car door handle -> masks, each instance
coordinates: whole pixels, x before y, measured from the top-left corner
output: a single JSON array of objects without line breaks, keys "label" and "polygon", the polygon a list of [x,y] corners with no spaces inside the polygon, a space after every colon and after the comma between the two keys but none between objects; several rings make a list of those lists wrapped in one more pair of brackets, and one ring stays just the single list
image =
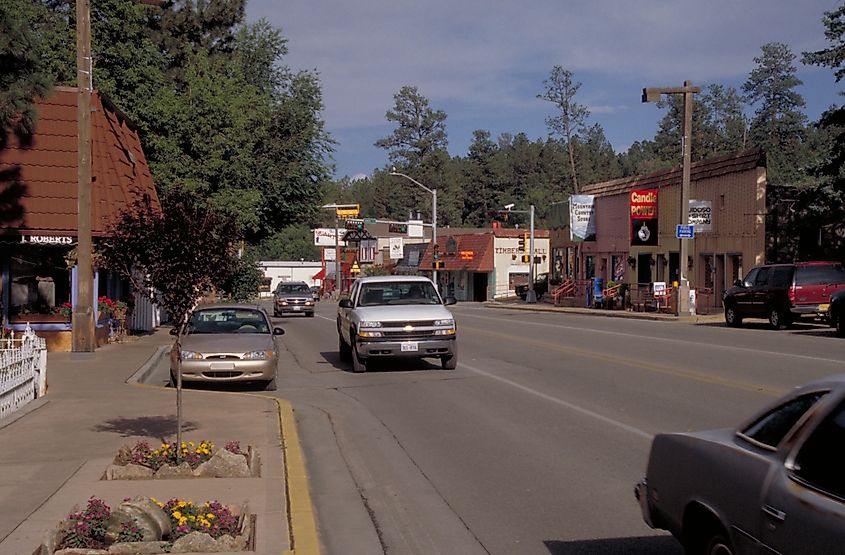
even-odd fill
[{"label": "car door handle", "polygon": [[769,505],[766,505],[761,508],[765,514],[774,519],[781,522],[785,521],[786,517],[786,513]]}]

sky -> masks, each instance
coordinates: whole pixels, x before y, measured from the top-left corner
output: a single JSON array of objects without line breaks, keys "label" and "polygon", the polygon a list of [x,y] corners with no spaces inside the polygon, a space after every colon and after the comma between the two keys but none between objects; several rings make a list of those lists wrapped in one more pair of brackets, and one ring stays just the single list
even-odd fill
[{"label": "sky", "polygon": [[836,84],[832,69],[801,65],[801,53],[827,48],[822,21],[823,13],[837,8],[841,0],[416,0],[247,0],[247,20],[268,19],[288,40],[288,53],[281,62],[292,69],[316,71],[322,84],[326,128],[336,142],[334,157],[335,177],[369,175],[388,164],[387,152],[372,143],[391,134],[394,127],[384,116],[394,105],[393,97],[404,85],[415,85],[433,109],[445,111],[450,155],[465,156],[475,129],[487,129],[495,140],[501,133],[524,133],[532,140],[547,138],[546,118],[554,114],[553,105],[537,97],[555,64],[567,68],[582,85],[575,99],[591,111],[588,123],[599,123],[616,151],[625,151],[635,141],[653,138],[663,113],[656,105],[641,103],[642,87],[681,86],[686,79],[701,87],[714,83],[741,88],[766,42],[783,42],[792,49],[808,117],[813,121],[829,106],[841,103],[842,84]]}]

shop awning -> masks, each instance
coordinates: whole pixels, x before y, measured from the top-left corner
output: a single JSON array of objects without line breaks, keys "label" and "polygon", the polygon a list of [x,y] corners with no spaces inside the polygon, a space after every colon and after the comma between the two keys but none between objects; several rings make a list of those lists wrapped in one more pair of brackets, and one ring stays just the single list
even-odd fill
[{"label": "shop awning", "polygon": [[321,280],[325,279],[325,267],[311,277],[312,280]]}]

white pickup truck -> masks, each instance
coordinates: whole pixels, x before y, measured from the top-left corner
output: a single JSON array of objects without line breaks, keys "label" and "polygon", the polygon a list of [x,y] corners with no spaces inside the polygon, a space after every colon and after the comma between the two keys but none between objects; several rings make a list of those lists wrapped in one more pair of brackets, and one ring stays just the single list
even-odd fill
[{"label": "white pickup truck", "polygon": [[339,302],[337,320],[340,357],[345,360],[352,359],[354,372],[366,372],[368,360],[386,357],[422,358],[431,357],[440,359],[443,369],[456,369],[458,358],[455,321],[450,311],[444,307],[456,303],[454,298],[442,299],[429,278],[414,276],[373,276],[356,280],[348,297]]}]

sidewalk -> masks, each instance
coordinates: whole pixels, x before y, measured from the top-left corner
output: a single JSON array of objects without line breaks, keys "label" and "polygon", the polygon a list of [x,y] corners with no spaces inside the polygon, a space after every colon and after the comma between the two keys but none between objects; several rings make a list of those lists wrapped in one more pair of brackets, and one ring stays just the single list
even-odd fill
[{"label": "sidewalk", "polygon": [[576,314],[615,318],[621,318],[658,321],[670,321],[692,323],[694,324],[724,322],[724,314],[705,314],[693,316],[681,316],[652,312],[637,312],[625,310],[616,310],[596,309],[584,307],[563,307],[544,302],[539,302],[527,305],[524,301],[514,300],[512,301],[488,301],[483,304],[489,308],[511,310],[517,310],[535,312],[552,312]]},{"label": "sidewalk", "polygon": [[[92,354],[50,353],[48,357],[48,393],[23,415],[10,422],[0,422],[0,536],[0,555],[29,555],[38,547],[45,533],[56,526],[76,505],[83,507],[91,495],[101,498],[115,508],[124,498],[140,494],[161,499],[176,497],[199,502],[218,500],[226,505],[248,502],[249,511],[257,515],[255,552],[261,554],[292,553],[297,521],[290,525],[290,512],[304,513],[306,523],[314,517],[308,498],[304,504],[291,493],[292,512],[288,510],[288,475],[297,489],[296,496],[307,495],[307,483],[290,405],[285,401],[257,395],[195,390],[183,391],[183,440],[192,441],[209,440],[220,447],[230,440],[257,447],[262,461],[260,478],[109,481],[99,480],[121,446],[144,440],[155,446],[163,438],[176,439],[176,394],[174,389],[128,384],[127,380],[146,364],[154,364],[159,356],[165,356],[172,339],[164,328],[155,333],[129,343],[106,345]],[[307,529],[296,553],[319,553],[315,530]],[[286,469],[285,458],[292,462]]]}]

